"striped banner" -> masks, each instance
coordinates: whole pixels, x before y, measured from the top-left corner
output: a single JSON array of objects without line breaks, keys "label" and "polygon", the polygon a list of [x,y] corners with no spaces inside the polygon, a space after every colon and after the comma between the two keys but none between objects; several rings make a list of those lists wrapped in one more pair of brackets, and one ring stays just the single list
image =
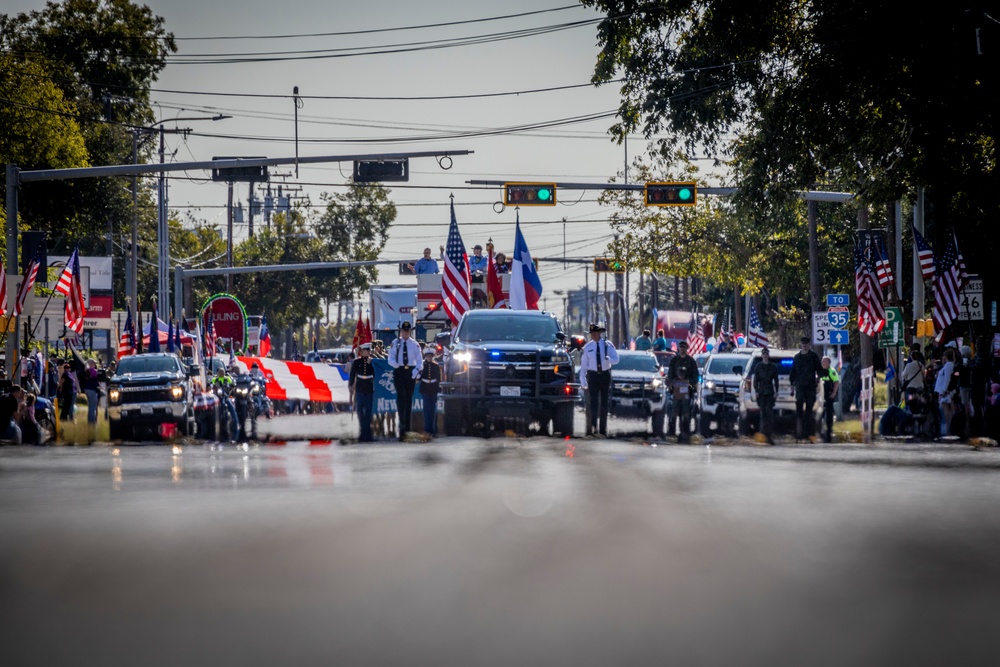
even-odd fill
[{"label": "striped banner", "polygon": [[266,386],[267,396],[273,400],[301,400],[321,402],[348,403],[349,397],[347,372],[334,365],[283,361],[267,358],[241,356],[236,358],[241,371],[247,372],[254,362],[258,363],[268,381]]}]

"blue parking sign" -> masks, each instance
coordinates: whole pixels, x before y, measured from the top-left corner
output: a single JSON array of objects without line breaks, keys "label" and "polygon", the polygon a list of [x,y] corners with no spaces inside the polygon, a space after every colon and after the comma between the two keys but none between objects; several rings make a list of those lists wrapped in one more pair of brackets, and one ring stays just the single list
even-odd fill
[{"label": "blue parking sign", "polygon": [[829,343],[832,345],[849,345],[849,334],[848,330],[838,329],[829,330]]},{"label": "blue parking sign", "polygon": [[849,294],[827,294],[826,300],[826,304],[828,307],[835,306],[850,306]]}]

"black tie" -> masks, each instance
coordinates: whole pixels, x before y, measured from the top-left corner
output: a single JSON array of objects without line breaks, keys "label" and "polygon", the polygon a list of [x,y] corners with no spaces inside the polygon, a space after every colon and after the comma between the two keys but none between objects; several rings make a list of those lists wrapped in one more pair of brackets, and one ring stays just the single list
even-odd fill
[{"label": "black tie", "polygon": [[598,341],[595,347],[595,354],[597,358],[597,368],[598,372],[603,371],[601,355],[601,351],[600,346],[602,342]]},{"label": "black tie", "polygon": [[403,367],[408,366],[408,352],[406,343],[405,338],[402,342],[403,348]]}]

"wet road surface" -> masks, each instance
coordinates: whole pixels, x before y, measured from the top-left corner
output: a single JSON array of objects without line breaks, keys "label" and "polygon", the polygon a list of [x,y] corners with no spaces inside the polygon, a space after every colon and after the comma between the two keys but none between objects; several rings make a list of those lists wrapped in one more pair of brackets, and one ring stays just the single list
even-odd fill
[{"label": "wet road surface", "polygon": [[804,445],[769,448],[744,445],[649,446],[640,440],[442,439],[429,444],[237,446],[0,448],[0,627],[4,628],[3,664],[165,665],[170,664],[533,664],[918,665],[995,664],[1000,578],[1000,453],[957,445]]}]

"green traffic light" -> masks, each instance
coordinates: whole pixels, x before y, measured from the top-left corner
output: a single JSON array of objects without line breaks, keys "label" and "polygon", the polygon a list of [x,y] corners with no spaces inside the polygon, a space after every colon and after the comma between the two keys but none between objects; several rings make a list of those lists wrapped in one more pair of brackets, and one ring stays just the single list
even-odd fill
[{"label": "green traffic light", "polygon": [[551,191],[546,188],[540,188],[538,191],[538,196],[539,200],[544,201],[548,201],[551,196]]},{"label": "green traffic light", "polygon": [[679,190],[679,196],[680,200],[685,201],[689,201],[692,197],[692,191],[688,188],[683,188]]}]

